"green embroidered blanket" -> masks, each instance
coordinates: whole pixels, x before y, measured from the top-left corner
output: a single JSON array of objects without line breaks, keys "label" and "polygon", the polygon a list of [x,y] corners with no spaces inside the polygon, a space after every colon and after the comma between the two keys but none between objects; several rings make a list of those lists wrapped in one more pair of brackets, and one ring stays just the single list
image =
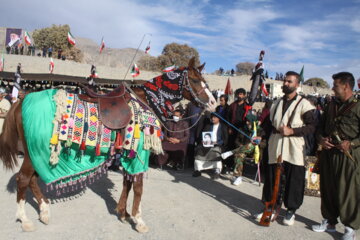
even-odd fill
[{"label": "green embroidered blanket", "polygon": [[59,160],[56,165],[52,165],[49,161],[51,152],[49,146],[50,140],[52,136],[54,115],[56,111],[56,105],[53,98],[57,91],[56,88],[44,91],[28,94],[24,100],[22,106],[22,117],[25,137],[31,160],[34,168],[42,180],[47,184],[56,183],[56,184],[65,185],[69,182],[73,182],[85,177],[101,171],[106,158],[107,158],[107,153],[109,148],[101,148],[101,152],[100,156],[95,156],[95,147],[87,147],[86,150],[81,158],[76,157],[79,150],[79,144],[72,144],[67,155],[63,150],[59,156]]}]

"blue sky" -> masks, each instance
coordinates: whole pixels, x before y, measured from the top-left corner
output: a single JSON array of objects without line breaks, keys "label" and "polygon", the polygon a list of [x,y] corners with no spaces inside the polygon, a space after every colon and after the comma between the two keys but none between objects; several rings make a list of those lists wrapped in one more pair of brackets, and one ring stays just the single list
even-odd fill
[{"label": "blue sky", "polygon": [[173,42],[190,45],[199,51],[202,62],[206,62],[206,72],[212,72],[221,67],[228,69],[234,68],[237,63],[245,61],[256,62],[260,51],[264,49],[266,53],[264,60],[266,69],[271,73],[293,70],[298,71],[305,65],[305,78],[321,77],[331,83],[331,75],[340,71],[348,71],[353,73],[357,80],[360,76],[360,0],[305,0],[301,1],[289,0],[245,0],[241,1],[219,0],[184,0],[180,1],[168,0],[149,1],[141,0],[107,0],[95,1],[77,0],[33,1],[9,1],[0,11],[0,24],[7,27],[18,27],[30,31],[55,24],[69,24],[73,35],[90,38],[99,43],[103,35],[106,45],[114,48],[137,47],[143,35],[148,33],[140,49],[144,50],[147,44],[151,40],[151,55],[159,56],[165,44]]}]

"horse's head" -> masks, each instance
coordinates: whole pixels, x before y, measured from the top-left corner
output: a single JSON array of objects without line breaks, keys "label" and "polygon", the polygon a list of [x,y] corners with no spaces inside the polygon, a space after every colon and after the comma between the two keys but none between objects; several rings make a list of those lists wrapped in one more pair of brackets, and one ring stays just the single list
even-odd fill
[{"label": "horse's head", "polygon": [[188,76],[185,80],[185,85],[183,93],[183,97],[191,101],[195,101],[196,104],[205,109],[211,112],[214,112],[216,107],[216,101],[211,92],[204,78],[202,77],[201,72],[205,65],[205,63],[200,66],[196,68],[195,65],[195,57],[190,59],[188,67],[187,66]]}]

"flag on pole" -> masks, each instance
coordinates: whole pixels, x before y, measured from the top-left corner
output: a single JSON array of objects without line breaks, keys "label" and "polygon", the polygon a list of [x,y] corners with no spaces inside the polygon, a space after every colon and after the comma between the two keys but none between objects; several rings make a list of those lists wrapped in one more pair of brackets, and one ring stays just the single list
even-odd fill
[{"label": "flag on pole", "polygon": [[229,77],[225,88],[224,94],[227,95],[231,95],[233,92],[231,88],[230,78]]},{"label": "flag on pole", "polygon": [[72,45],[75,45],[75,39],[69,31],[67,37],[69,43]]},{"label": "flag on pole", "polygon": [[150,48],[150,40],[145,50],[145,54],[147,54],[149,52]]},{"label": "flag on pole", "polygon": [[0,60],[0,72],[3,71],[4,71],[4,61],[5,63],[4,58],[3,53]]},{"label": "flag on pole", "polygon": [[132,66],[131,74],[133,78],[139,75],[140,73],[140,71],[137,65],[134,63],[133,68]]},{"label": "flag on pole", "polygon": [[105,47],[104,39],[103,37],[101,41],[99,53],[101,54],[103,50]]},{"label": "flag on pole", "polygon": [[25,30],[24,37],[26,45],[30,46],[31,45],[32,45],[31,39],[29,33],[26,31]]},{"label": "flag on pole", "polygon": [[263,93],[267,96],[269,95],[268,90],[267,92],[266,86],[263,82],[261,85],[261,89]]},{"label": "flag on pole", "polygon": [[54,63],[53,58],[50,58],[49,71],[51,73],[53,73],[54,67]]},{"label": "flag on pole", "polygon": [[172,66],[169,66],[163,69],[162,71],[165,72],[170,72],[175,70],[175,65],[170,65]]},{"label": "flag on pole", "polygon": [[304,74],[303,76],[304,72],[304,64],[300,72],[300,83],[303,83],[304,81]]}]

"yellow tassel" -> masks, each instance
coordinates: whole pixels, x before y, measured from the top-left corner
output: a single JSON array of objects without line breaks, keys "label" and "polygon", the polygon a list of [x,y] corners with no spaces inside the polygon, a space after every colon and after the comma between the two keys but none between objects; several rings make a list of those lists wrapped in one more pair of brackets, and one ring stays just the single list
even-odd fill
[{"label": "yellow tassel", "polygon": [[55,145],[59,144],[58,143],[58,136],[59,138],[58,134],[54,134],[50,140],[50,144]]},{"label": "yellow tassel", "polygon": [[136,123],[134,128],[134,132],[133,137],[136,139],[140,139],[140,125],[137,123]]},{"label": "yellow tassel", "polygon": [[256,145],[254,151],[254,156],[253,154],[254,159],[254,161],[257,165],[260,159],[260,152],[259,147],[260,146]]}]

